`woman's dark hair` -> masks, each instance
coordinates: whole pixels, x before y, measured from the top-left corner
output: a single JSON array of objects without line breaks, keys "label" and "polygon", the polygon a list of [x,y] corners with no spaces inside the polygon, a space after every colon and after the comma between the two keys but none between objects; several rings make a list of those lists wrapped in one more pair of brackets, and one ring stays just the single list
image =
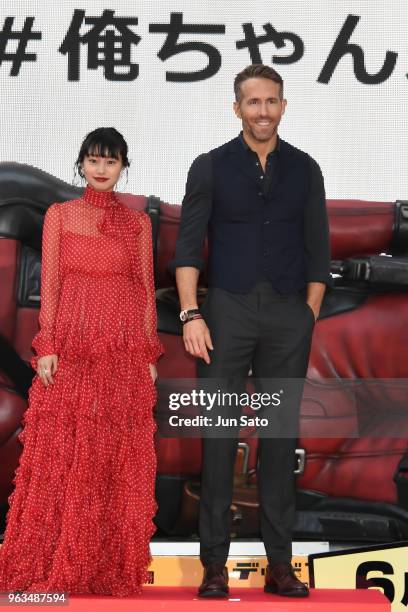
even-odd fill
[{"label": "woman's dark hair", "polygon": [[122,135],[112,126],[107,128],[98,128],[94,130],[87,135],[82,143],[77,159],[75,163],[75,168],[81,178],[84,178],[82,170],[82,164],[85,157],[91,155],[121,159],[123,167],[127,168],[131,165],[128,156],[128,147],[126,142]]}]

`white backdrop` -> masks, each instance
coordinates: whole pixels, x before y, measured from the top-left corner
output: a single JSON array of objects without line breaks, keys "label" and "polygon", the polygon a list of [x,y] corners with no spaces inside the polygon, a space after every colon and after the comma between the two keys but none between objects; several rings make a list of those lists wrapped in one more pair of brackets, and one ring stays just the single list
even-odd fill
[{"label": "white backdrop", "polygon": [[[0,69],[1,123],[0,160],[29,163],[71,183],[73,176],[73,166],[82,139],[87,132],[99,126],[116,126],[128,140],[132,162],[127,190],[135,193],[154,194],[171,203],[181,202],[188,167],[195,156],[232,138],[238,133],[240,126],[232,111],[233,94],[232,83],[236,73],[252,61],[247,48],[237,49],[236,42],[244,39],[243,24],[251,23],[257,35],[265,34],[263,26],[268,23],[279,32],[289,32],[301,39],[304,45],[304,56],[294,63],[272,64],[283,75],[288,107],[280,129],[281,136],[314,156],[323,169],[328,197],[391,200],[408,198],[407,180],[408,4],[406,0],[352,0],[301,0],[249,2],[245,0],[165,0],[154,2],[122,0],[65,1],[57,4],[50,0],[31,2],[1,0],[0,6]],[[102,64],[95,71],[86,67],[90,48],[82,39],[76,48],[80,53],[79,80],[69,80],[68,55],[58,51],[69,29],[75,9],[84,10],[87,17],[100,17],[105,9],[112,9],[116,18],[138,18],[138,24],[127,27],[141,38],[138,44],[131,44],[131,62],[139,65],[139,76],[130,81],[113,81],[106,78]],[[181,33],[178,43],[199,42],[213,45],[221,56],[221,67],[211,78],[190,82],[170,82],[165,79],[168,71],[196,71],[207,66],[207,56],[199,51],[185,51],[163,61],[157,56],[168,34],[149,31],[150,24],[169,24],[171,13],[182,12],[184,24],[220,24],[225,26],[225,34]],[[395,65],[387,78],[377,84],[364,84],[355,76],[353,56],[349,53],[340,58],[329,83],[318,82],[318,77],[347,18],[352,15],[360,18],[348,42],[362,48],[367,73],[378,74],[385,61],[387,51],[395,54]],[[33,30],[41,33],[41,40],[28,40],[25,52],[36,54],[36,61],[23,61],[17,76],[10,75],[14,60],[1,55],[2,41],[7,53],[15,54],[19,40],[5,40],[4,28],[6,17],[15,17],[12,30],[21,32],[27,17],[34,17]],[[293,44],[286,40],[286,46],[278,49],[273,42],[261,43],[258,48],[264,63],[271,63],[272,56],[291,56]],[[82,37],[93,26],[84,24],[79,32]],[[114,69],[126,73],[128,67]]]}]

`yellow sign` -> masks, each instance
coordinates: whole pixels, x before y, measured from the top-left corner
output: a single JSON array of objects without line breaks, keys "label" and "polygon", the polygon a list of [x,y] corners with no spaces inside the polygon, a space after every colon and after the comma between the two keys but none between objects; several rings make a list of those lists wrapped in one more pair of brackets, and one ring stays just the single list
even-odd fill
[{"label": "yellow sign", "polygon": [[[198,556],[158,556],[154,557],[149,569],[150,573],[150,579],[147,586],[179,586],[198,587],[202,580],[203,574],[203,568]],[[234,588],[257,587],[263,588],[265,572],[267,561],[264,557],[229,557],[227,564],[229,579],[229,585]],[[292,557],[292,563],[295,569],[296,574],[301,581],[308,583],[308,574],[307,557],[298,557]]]},{"label": "yellow sign", "polygon": [[382,590],[391,603],[392,612],[408,612],[408,542],[400,542],[385,545],[359,548],[346,551],[309,555],[309,569],[311,586],[318,588],[346,589],[363,588],[376,588]]}]

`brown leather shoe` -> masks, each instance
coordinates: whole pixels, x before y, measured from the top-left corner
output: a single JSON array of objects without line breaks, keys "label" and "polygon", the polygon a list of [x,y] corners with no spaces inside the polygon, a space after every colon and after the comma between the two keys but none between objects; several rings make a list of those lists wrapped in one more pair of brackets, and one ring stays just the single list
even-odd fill
[{"label": "brown leather shoe", "polygon": [[203,580],[198,590],[198,597],[219,598],[223,598],[227,597],[229,593],[228,580],[228,572],[223,563],[212,563],[205,566]]},{"label": "brown leather shoe", "polygon": [[297,578],[293,568],[290,563],[282,562],[266,568],[265,583],[264,591],[267,593],[274,593],[282,596],[293,597],[307,597],[309,594],[309,588]]}]

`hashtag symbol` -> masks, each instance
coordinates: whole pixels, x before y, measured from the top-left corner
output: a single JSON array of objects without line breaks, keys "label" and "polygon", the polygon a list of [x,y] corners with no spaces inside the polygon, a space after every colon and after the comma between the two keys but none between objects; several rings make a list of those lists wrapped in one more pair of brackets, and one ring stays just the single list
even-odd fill
[{"label": "hashtag symbol", "polygon": [[[33,32],[32,29],[34,21],[34,17],[26,17],[23,28],[21,32],[12,30],[14,17],[6,17],[3,28],[0,32],[0,67],[4,61],[11,61],[12,64],[10,72],[10,76],[18,76],[22,62],[32,61],[36,61],[37,57],[36,53],[26,53],[26,49],[27,45],[30,40],[40,40],[42,36],[41,32]],[[7,43],[11,40],[18,40],[17,49],[13,52],[6,52]]]}]

